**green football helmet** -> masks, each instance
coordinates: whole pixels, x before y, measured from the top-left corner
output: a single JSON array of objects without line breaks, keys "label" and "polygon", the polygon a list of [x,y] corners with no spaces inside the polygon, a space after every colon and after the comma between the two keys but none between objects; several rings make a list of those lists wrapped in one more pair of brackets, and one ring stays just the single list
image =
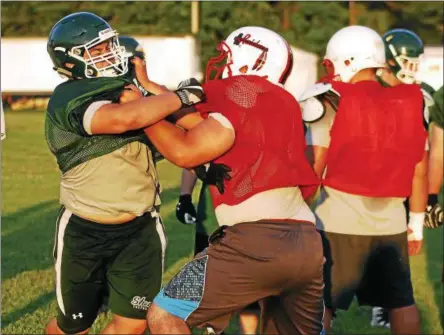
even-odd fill
[{"label": "green football helmet", "polygon": [[145,60],[145,54],[144,50],[142,46],[135,38],[128,36],[119,36],[119,41],[120,45],[125,47],[126,51],[134,56],[141,58],[143,60]]},{"label": "green football helmet", "polygon": [[[53,27],[50,32],[47,45],[47,50],[52,60],[54,66],[53,69],[58,72],[61,76],[73,79],[77,79],[101,77],[116,77],[126,74],[128,70],[128,54],[123,46],[120,46],[118,39],[118,33],[102,18],[92,13],[84,12],[78,12],[67,16],[58,21]],[[91,55],[90,49],[106,41],[109,43],[106,50],[97,55]]]},{"label": "green football helmet", "polygon": [[422,40],[413,32],[406,29],[394,29],[387,32],[383,35],[383,39],[385,47],[387,64],[395,76],[402,82],[406,84],[412,84],[416,82],[416,75],[418,71],[419,59],[420,55],[424,53],[424,46]]}]

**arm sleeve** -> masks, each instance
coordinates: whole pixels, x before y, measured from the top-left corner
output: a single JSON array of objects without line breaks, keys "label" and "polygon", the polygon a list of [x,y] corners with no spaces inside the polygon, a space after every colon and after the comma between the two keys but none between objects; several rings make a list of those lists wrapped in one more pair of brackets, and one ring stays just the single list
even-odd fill
[{"label": "arm sleeve", "polygon": [[70,130],[83,136],[91,136],[91,121],[95,112],[101,107],[106,104],[115,103],[118,98],[120,94],[120,91],[111,91],[96,97],[90,101],[86,102],[75,108],[66,112],[67,114],[67,120]]},{"label": "arm sleeve", "polygon": [[209,115],[208,116],[213,118],[219,122],[220,123],[226,128],[233,130],[234,130],[234,128],[232,124],[225,116],[220,113],[209,113]]},{"label": "arm sleeve", "polygon": [[444,106],[443,108],[444,101],[443,103],[444,97],[444,90],[443,92],[444,87],[441,87],[433,96],[434,100],[434,104],[430,109],[430,123],[434,122],[435,124],[441,128],[444,128]]},{"label": "arm sleeve", "polygon": [[[90,104],[83,113],[82,122],[83,131],[87,133],[88,135],[92,135],[91,126],[92,119],[95,113],[98,109],[104,105],[112,103],[111,101],[107,100],[102,100],[100,101],[96,101]],[[78,114],[81,115],[81,113]]]}]

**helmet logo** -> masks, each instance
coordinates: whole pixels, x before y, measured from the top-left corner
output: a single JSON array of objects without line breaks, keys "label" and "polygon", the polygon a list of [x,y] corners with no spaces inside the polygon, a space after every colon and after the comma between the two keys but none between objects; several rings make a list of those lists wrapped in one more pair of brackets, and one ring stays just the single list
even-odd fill
[{"label": "helmet logo", "polygon": [[242,43],[256,48],[262,51],[260,55],[256,60],[254,65],[251,69],[257,71],[261,70],[266,61],[268,52],[268,48],[260,44],[260,39],[259,41],[255,41],[252,39],[250,34],[243,35],[245,34],[241,33],[240,34],[234,37],[234,45],[240,46]]}]

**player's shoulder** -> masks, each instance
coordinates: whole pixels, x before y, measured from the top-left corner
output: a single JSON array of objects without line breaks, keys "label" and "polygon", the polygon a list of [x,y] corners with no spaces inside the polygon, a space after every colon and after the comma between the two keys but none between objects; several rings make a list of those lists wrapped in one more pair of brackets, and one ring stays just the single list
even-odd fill
[{"label": "player's shoulder", "polygon": [[420,89],[423,96],[423,99],[426,106],[430,107],[434,105],[435,101],[434,97],[435,91],[432,87],[427,84],[423,82],[420,85]]},{"label": "player's shoulder", "polygon": [[435,123],[442,128],[444,127],[444,110],[443,106],[444,96],[444,86],[442,86],[434,93],[433,97],[434,103],[430,108],[430,123],[434,122]]},{"label": "player's shoulder", "polygon": [[120,94],[123,87],[131,82],[124,78],[90,78],[92,79],[73,80],[69,80],[57,86],[52,95],[48,105],[48,109],[59,108],[64,107],[68,108],[80,105],[85,102],[92,100],[97,97],[103,97],[107,99],[118,97]]},{"label": "player's shoulder", "polygon": [[302,115],[303,121],[307,123],[311,123],[316,122],[320,120],[325,116],[326,112],[326,107],[324,102],[327,98],[330,102],[330,103],[337,106],[340,98],[340,93],[335,89],[331,83],[316,83],[305,90],[300,96],[298,100],[300,104],[302,111]]}]

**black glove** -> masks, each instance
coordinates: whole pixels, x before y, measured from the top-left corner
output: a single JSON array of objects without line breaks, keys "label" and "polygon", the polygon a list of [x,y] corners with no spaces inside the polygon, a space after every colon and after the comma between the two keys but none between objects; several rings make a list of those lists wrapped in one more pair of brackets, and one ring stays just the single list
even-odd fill
[{"label": "black glove", "polygon": [[228,173],[232,171],[227,165],[210,162],[209,164],[201,165],[195,168],[194,169],[198,178],[204,183],[209,185],[213,185],[217,187],[218,191],[222,194],[224,193],[224,180],[231,180],[231,175]]},{"label": "black glove", "polygon": [[428,228],[436,228],[440,227],[443,223],[443,211],[441,206],[438,202],[438,196],[435,194],[430,194],[428,198],[428,202],[425,220],[424,226]]},{"label": "black glove", "polygon": [[192,203],[192,199],[190,194],[183,194],[185,195],[180,195],[179,200],[176,207],[176,216],[179,221],[184,224],[193,224],[196,222],[197,214],[195,209]]},{"label": "black glove", "polygon": [[178,96],[182,104],[182,108],[189,107],[201,102],[205,101],[206,97],[203,89],[200,83],[194,78],[191,78],[181,82],[178,86],[178,89],[174,91]]}]

